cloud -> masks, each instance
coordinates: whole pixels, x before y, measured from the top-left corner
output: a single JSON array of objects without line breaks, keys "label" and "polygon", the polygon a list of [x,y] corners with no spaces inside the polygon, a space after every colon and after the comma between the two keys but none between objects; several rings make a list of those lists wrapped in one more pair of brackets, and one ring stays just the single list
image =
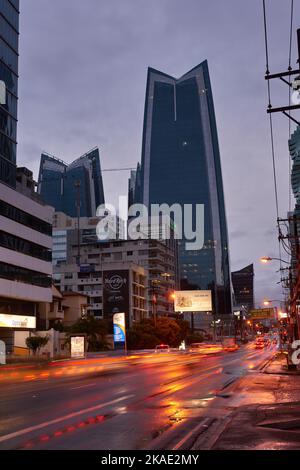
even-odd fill
[{"label": "cloud", "polygon": [[[185,2],[178,0],[112,0],[108,2],[96,0],[60,0],[54,3],[47,0],[26,0],[21,3],[19,115],[18,142],[18,164],[29,166],[37,175],[41,150],[45,150],[69,162],[96,145],[100,147],[102,168],[122,168],[134,165],[140,159],[147,66],[152,66],[175,76],[180,76],[203,60],[208,59],[214,97],[219,138],[230,241],[230,252],[233,270],[241,259],[256,260],[266,252],[277,252],[277,240],[273,230],[276,220],[268,119],[266,113],[267,98],[266,94],[262,12],[260,0],[248,2],[211,0],[189,0]],[[272,72],[287,67],[287,47],[282,38],[285,31],[288,38],[289,15],[285,3],[280,0],[272,0],[272,9],[268,9],[270,32],[270,52]],[[279,116],[274,123],[280,214],[285,217],[288,207],[288,175],[287,122],[284,117]],[[106,200],[116,204],[118,193],[127,194],[127,173],[104,174]],[[256,280],[268,275],[258,264]],[[274,98],[287,99],[285,87],[282,95],[273,94]],[[300,17],[300,4],[295,6],[295,17]],[[293,48],[293,60],[297,56]]]}]

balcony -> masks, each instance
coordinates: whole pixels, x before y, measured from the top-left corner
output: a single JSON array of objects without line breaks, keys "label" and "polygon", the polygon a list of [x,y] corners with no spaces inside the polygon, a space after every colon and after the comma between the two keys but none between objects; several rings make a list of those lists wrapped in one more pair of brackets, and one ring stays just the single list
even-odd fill
[{"label": "balcony", "polygon": [[64,310],[57,310],[56,312],[50,311],[48,315],[48,320],[63,320],[64,318]]}]

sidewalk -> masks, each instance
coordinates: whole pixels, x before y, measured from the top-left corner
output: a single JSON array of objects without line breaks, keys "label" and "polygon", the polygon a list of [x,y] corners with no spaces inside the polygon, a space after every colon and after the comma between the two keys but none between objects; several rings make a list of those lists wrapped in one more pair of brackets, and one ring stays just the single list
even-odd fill
[{"label": "sidewalk", "polygon": [[[246,376],[239,381],[231,392],[231,399],[228,405],[232,408],[232,412],[227,419],[226,426],[224,426],[221,433],[211,442],[210,450],[300,450],[300,371],[288,371],[285,357],[281,355],[276,357],[267,365],[261,373]],[[193,447],[197,450],[197,441]],[[202,444],[198,441],[198,450]]]}]

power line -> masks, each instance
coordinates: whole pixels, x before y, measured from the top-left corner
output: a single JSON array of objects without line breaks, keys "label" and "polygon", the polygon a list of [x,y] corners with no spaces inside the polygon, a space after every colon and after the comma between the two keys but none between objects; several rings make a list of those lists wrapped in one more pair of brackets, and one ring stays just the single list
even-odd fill
[{"label": "power line", "polygon": [[[293,24],[294,4],[294,0],[291,0],[291,8],[290,25],[289,46],[289,48],[288,71],[292,70],[291,64],[292,52],[292,42]],[[290,179],[291,171],[291,160],[290,155],[288,155],[289,167],[289,211],[291,211],[291,177]],[[291,106],[291,76],[289,76],[289,106]],[[289,119],[289,124],[288,128],[289,136],[289,140],[291,137],[291,119]],[[289,111],[289,115],[290,117],[290,113]]]},{"label": "power line", "polygon": [[[271,143],[272,162],[273,174],[274,189],[275,195],[275,200],[277,220],[277,228],[280,236],[279,215],[278,195],[277,184],[276,168],[275,159],[275,152],[274,139],[273,126],[272,115],[270,112],[269,116],[269,120]],[[263,0],[263,10],[264,30],[265,46],[266,68],[266,76],[270,75],[269,64],[268,36],[267,24],[266,5],[265,0]],[[267,80],[268,102],[268,109],[272,108],[271,99],[271,95],[270,80]],[[281,255],[281,245],[279,237],[278,239],[278,244],[280,264],[280,268],[282,268]]]}]

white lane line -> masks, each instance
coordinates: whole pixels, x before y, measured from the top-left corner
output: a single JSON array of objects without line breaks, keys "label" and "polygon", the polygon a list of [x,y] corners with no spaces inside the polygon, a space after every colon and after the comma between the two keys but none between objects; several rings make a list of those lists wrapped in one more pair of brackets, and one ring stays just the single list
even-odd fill
[{"label": "white lane line", "polygon": [[70,390],[75,390],[84,388],[91,387],[96,385],[96,383],[91,383],[93,384],[88,384],[80,386],[70,388]]},{"label": "white lane line", "polygon": [[134,397],[136,395],[127,395],[108,402],[104,403],[88,408],[75,412],[69,414],[37,425],[20,430],[19,431],[2,436],[0,436],[0,443],[20,436],[52,425],[81,415],[87,413],[103,408],[107,406],[112,405],[130,398]]},{"label": "white lane line", "polygon": [[200,429],[203,427],[207,427],[207,424],[210,420],[211,419],[207,417],[195,427],[178,442],[171,450],[179,450],[186,441],[195,433]]}]

